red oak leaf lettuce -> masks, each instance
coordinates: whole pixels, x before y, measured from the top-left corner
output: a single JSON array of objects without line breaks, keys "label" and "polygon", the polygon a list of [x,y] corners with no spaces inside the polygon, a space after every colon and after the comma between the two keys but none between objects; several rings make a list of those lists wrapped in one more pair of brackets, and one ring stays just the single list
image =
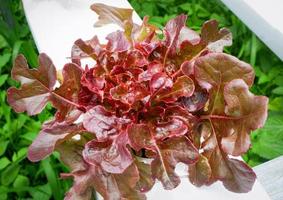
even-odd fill
[{"label": "red oak leaf lettuce", "polygon": [[[250,65],[222,52],[223,48],[232,44],[232,36],[229,30],[223,28],[219,30],[217,21],[213,20],[204,23],[200,35],[186,26],[186,15],[180,15],[168,22],[163,31],[148,23],[147,16],[141,25],[134,24],[132,20],[132,10],[114,7],[101,4],[94,4],[90,7],[98,14],[97,26],[112,23],[118,24],[124,31],[115,31],[106,35],[107,43],[102,45],[96,36],[86,41],[79,39],[75,42],[71,50],[70,62],[65,65],[62,71],[62,75],[57,77],[56,69],[49,57],[44,54],[39,54],[39,68],[29,69],[27,62],[21,54],[16,59],[12,71],[12,77],[22,85],[18,88],[13,87],[8,90],[8,101],[16,112],[26,112],[30,115],[39,114],[49,102],[57,111],[53,119],[43,124],[42,129],[29,148],[28,157],[31,161],[39,161],[56,150],[60,153],[62,161],[71,169],[70,173],[62,174],[63,178],[74,178],[73,186],[66,195],[65,200],[92,200],[94,191],[98,192],[105,199],[113,200],[120,199],[146,199],[145,195],[154,185],[156,181],[160,181],[165,189],[172,189],[178,186],[181,181],[175,169],[179,162],[187,166],[189,179],[195,186],[210,185],[219,180],[228,190],[239,193],[250,192],[257,176],[244,162],[230,157],[240,156],[250,148],[250,132],[264,126],[267,115],[268,98],[261,96],[256,96],[249,91],[254,79],[254,70]],[[93,65],[84,66],[80,60],[90,58],[95,61]],[[164,39],[160,39],[158,33],[163,33]],[[57,88],[54,83],[59,83]]]},{"label": "red oak leaf lettuce", "polygon": [[21,88],[17,89],[13,87],[7,91],[9,105],[10,104],[16,112],[22,112],[27,111],[28,114],[31,115],[39,114],[43,110],[47,103],[49,101],[57,79],[56,69],[49,57],[45,54],[39,54],[39,67],[36,69],[29,69],[27,62],[23,55],[19,55],[16,59],[12,71],[12,75],[13,79],[19,81],[21,84]]},{"label": "red oak leaf lettuce", "polygon": [[121,133],[112,140],[108,140],[104,142],[100,142],[93,140],[87,143],[83,152],[83,156],[85,161],[90,164],[92,165],[96,165],[101,166],[102,169],[107,172],[119,174],[126,170],[133,161],[131,154],[129,150],[126,145],[127,145],[127,137],[126,133]]}]

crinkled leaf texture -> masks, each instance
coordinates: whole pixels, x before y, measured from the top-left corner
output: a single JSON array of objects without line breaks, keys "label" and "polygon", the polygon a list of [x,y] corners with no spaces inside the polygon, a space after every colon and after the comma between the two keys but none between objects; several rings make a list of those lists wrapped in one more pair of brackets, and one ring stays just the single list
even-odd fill
[{"label": "crinkled leaf texture", "polygon": [[[267,109],[268,99],[263,96],[256,96],[249,91],[254,79],[254,71],[250,65],[222,52],[223,48],[232,44],[232,35],[228,29],[218,29],[218,24],[214,19],[203,24],[200,35],[186,26],[186,15],[181,15],[169,21],[163,30],[164,40],[159,39],[157,34],[158,28],[148,23],[148,18],[144,18],[142,25],[135,25],[132,20],[132,10],[112,7],[102,4],[95,4],[90,7],[99,15],[97,26],[112,23],[118,24],[124,31],[116,31],[106,36],[107,44],[101,44],[96,36],[86,41],[79,39],[74,43],[71,53],[71,62],[66,64],[58,78],[55,67],[50,58],[44,54],[39,54],[39,68],[30,70],[26,60],[21,54],[16,58],[12,73],[12,78],[21,83],[20,89],[13,87],[8,90],[8,101],[16,112],[27,112],[30,116],[40,113],[49,101],[57,111],[53,119],[43,124],[42,130],[29,148],[28,157],[31,161],[38,161],[43,159],[55,150],[59,151],[62,161],[72,170],[67,174],[62,174],[63,178],[73,177],[74,185],[66,195],[65,200],[91,200],[95,190],[108,200],[126,199],[133,200],[146,198],[145,193],[151,189],[156,181],[160,181],[165,189],[173,189],[181,183],[175,169],[177,164],[182,163],[188,166],[188,178],[195,186],[209,185],[220,180],[228,190],[239,193],[250,192],[256,177],[254,172],[243,162],[230,157],[244,154],[250,147],[250,132],[263,126],[267,117]],[[91,66],[83,66],[81,60],[85,58],[92,58],[96,62]],[[60,85],[55,88],[56,81]]]},{"label": "crinkled leaf texture", "polygon": [[181,162],[188,165],[194,163],[198,160],[198,151],[186,137],[175,137],[168,140],[156,143],[156,150],[157,154],[156,158],[152,162],[151,167],[154,178],[160,180],[164,188],[169,190],[177,187],[180,183],[180,179],[175,172],[175,168],[177,163]]},{"label": "crinkled leaf texture", "polygon": [[67,140],[69,138],[73,136],[77,133],[83,130],[83,128],[81,124],[71,124],[67,126],[60,124],[52,127],[41,130],[37,137],[33,142],[29,148],[28,155],[29,160],[33,161],[34,162],[39,161],[45,158],[51,154],[54,150],[57,144],[61,141]]}]

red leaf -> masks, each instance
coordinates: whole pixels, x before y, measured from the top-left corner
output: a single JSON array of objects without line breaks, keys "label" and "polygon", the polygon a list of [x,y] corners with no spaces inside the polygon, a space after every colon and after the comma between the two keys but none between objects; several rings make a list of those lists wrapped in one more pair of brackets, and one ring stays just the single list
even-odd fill
[{"label": "red leaf", "polygon": [[150,107],[146,110],[143,111],[138,114],[140,115],[138,115],[141,122],[152,122],[150,121],[156,122],[160,120],[164,117],[165,109],[159,106],[154,106],[156,107]]},{"label": "red leaf", "polygon": [[153,186],[155,182],[156,181],[152,178],[151,165],[146,163],[141,160],[143,159],[139,160],[137,157],[134,162],[139,172],[139,180],[136,185],[136,189],[144,193],[144,192],[148,192]]},{"label": "red leaf", "polygon": [[8,102],[13,108],[17,112],[22,112],[26,111],[30,115],[34,115],[40,113],[44,108],[49,100],[56,81],[56,70],[52,62],[49,57],[45,54],[39,54],[39,69],[29,69],[27,62],[23,55],[19,55],[16,59],[12,71],[12,76],[14,80],[20,81],[22,85],[20,89],[17,89],[13,87],[8,89],[7,93],[8,97]]},{"label": "red leaf", "polygon": [[200,110],[204,108],[205,105],[208,101],[209,96],[207,92],[203,90],[195,90],[195,91],[191,97],[183,97],[181,100],[181,102],[186,109],[190,112],[195,112]]},{"label": "red leaf", "polygon": [[224,46],[231,46],[232,44],[232,35],[230,31],[228,29],[224,28],[223,28],[218,31],[218,22],[215,20],[211,20],[204,23],[201,30],[201,42],[205,45],[211,50],[215,52],[222,52]]},{"label": "red leaf", "polygon": [[218,22],[215,20],[212,20],[205,22],[201,30],[201,37],[200,41],[196,36],[193,36],[197,38],[193,40],[184,40],[180,45],[180,50],[176,59],[177,65],[181,65],[183,62],[187,60],[187,61],[194,62],[195,59],[199,57],[208,50],[214,52],[222,52],[224,47],[226,46],[230,46],[232,43],[232,35],[230,31],[228,29],[224,28],[218,30]]},{"label": "red leaf", "polygon": [[78,140],[68,140],[56,145],[56,152],[57,150],[60,154],[60,160],[62,160],[64,164],[68,166],[70,169],[72,173],[81,171],[86,170],[88,169],[88,165],[84,160],[82,156],[82,152],[84,148],[85,143],[85,139],[83,134],[81,134],[80,137],[84,139]]},{"label": "red leaf", "polygon": [[226,117],[230,119],[225,120],[225,123],[228,123],[230,130],[226,136],[227,137],[223,137],[221,142],[223,150],[229,154],[236,156],[238,156],[244,153],[249,149],[250,145],[250,140],[249,136],[250,132],[259,128],[263,127],[264,124],[267,118],[267,111],[268,99],[263,96],[256,96],[249,92],[248,87],[243,80],[239,79],[235,79],[225,86],[224,91],[224,98],[227,105],[225,110],[227,115],[232,117]]},{"label": "red leaf", "polygon": [[227,83],[234,79],[238,78],[243,79],[250,87],[253,83],[254,77],[254,72],[252,67],[248,64],[230,55],[222,53],[211,53],[197,59],[194,66],[195,68],[195,76],[198,82],[202,87],[206,89],[210,89],[213,87],[222,87]]},{"label": "red leaf", "polygon": [[[180,33],[186,22],[187,16],[182,14],[173,19],[172,19],[168,22],[167,23],[164,29],[165,40],[165,44],[168,49],[167,50],[166,55],[169,54],[173,54],[172,55],[176,53],[177,43]],[[167,57],[165,55],[165,60],[166,58]]]},{"label": "red leaf", "polygon": [[151,149],[153,148],[154,144],[153,138],[150,130],[148,126],[144,124],[132,124],[128,126],[127,131],[131,147],[137,151],[140,151],[142,148]]},{"label": "red leaf", "polygon": [[182,77],[178,77],[176,81],[174,83],[171,89],[164,89],[157,93],[156,96],[155,100],[160,101],[170,102],[174,102],[180,97],[190,97],[193,93],[195,88],[193,80],[192,80],[187,76],[180,76]]},{"label": "red leaf", "polygon": [[253,184],[254,184],[256,179],[256,175],[253,171],[248,165],[241,161],[234,159],[229,159],[227,163],[231,172],[231,175],[226,177],[223,181],[223,184],[228,190],[239,193],[246,193],[252,190]]},{"label": "red leaf", "polygon": [[28,159],[33,162],[36,162],[41,160],[45,158],[51,154],[54,150],[56,145],[60,142],[66,140],[79,132],[83,130],[82,126],[73,124],[74,125],[67,125],[63,123],[62,125],[58,125],[52,128],[42,130],[37,137],[33,142],[29,148],[28,153]]},{"label": "red leaf", "polygon": [[199,159],[196,163],[189,166],[189,176],[190,182],[194,185],[199,187],[208,182],[210,182],[209,181],[211,177],[211,168],[209,164],[208,160],[205,156],[201,155],[200,155]]},{"label": "red leaf", "polygon": [[115,87],[110,89],[110,94],[112,98],[116,100],[120,100],[121,102],[128,103],[127,101],[128,87],[128,86],[122,83],[122,84],[119,85]]},{"label": "red leaf", "polygon": [[14,79],[20,81],[22,85],[20,89],[17,89],[13,87],[7,91],[8,95],[8,100],[9,104],[13,107],[16,112],[22,112],[26,111],[30,115],[34,115],[40,113],[49,101],[57,108],[60,113],[60,120],[63,120],[67,113],[76,108],[80,108],[80,105],[77,104],[78,98],[78,93],[80,89],[81,68],[74,64],[66,64],[63,69],[63,84],[57,89],[53,90],[56,80],[56,71],[54,66],[52,62],[48,56],[44,54],[40,54],[39,59],[39,69],[29,69],[25,58],[20,54],[16,59],[15,64],[12,70],[12,75]]},{"label": "red leaf", "polygon": [[120,118],[116,117],[113,113],[106,111],[104,107],[99,105],[87,111],[84,115],[83,124],[86,130],[90,132],[95,134],[98,140],[102,140],[106,139],[110,136],[119,134],[121,129],[122,125],[130,122],[130,120],[125,118]]},{"label": "red leaf", "polygon": [[243,79],[247,85],[251,86],[253,82],[254,78],[254,73],[253,69],[250,65],[246,63],[241,61],[234,57],[223,53],[212,53],[201,57],[197,59],[194,66],[195,68],[195,77],[201,87],[209,90],[210,96],[209,106],[208,111],[212,114],[222,114],[224,109],[224,101],[223,92],[225,84],[226,84],[235,79]]},{"label": "red leaf", "polygon": [[123,66],[126,70],[129,69],[138,69],[134,67],[142,67],[148,64],[149,61],[146,58],[140,51],[136,50],[132,50],[132,51],[127,52],[127,55],[125,60],[123,64],[125,66]]},{"label": "red leaf", "polygon": [[152,172],[154,177],[161,181],[164,188],[168,190],[172,189],[176,187],[180,184],[180,179],[176,173],[175,174],[175,169],[176,165],[180,162],[187,164],[192,164],[196,162],[198,158],[198,152],[190,141],[184,137],[176,137],[168,139],[162,142],[157,143],[156,146],[157,155],[151,165],[152,167]]},{"label": "red leaf", "polygon": [[132,16],[133,10],[131,9],[127,9],[109,6],[101,3],[96,3],[91,6],[91,9],[97,13],[99,17],[98,16],[98,20],[95,24],[95,26],[100,26],[111,23],[115,23],[119,25],[119,26],[123,28],[126,22],[132,22]]},{"label": "red leaf", "polygon": [[106,48],[108,50],[113,52],[116,51],[125,51],[129,49],[130,49],[131,45],[125,36],[123,32],[119,31],[115,31],[117,32],[110,33],[106,38],[108,41]]},{"label": "red leaf", "polygon": [[56,117],[48,121],[45,121],[42,125],[42,129],[52,129],[58,126],[61,127],[63,125],[67,126],[76,122],[81,115],[83,113],[79,110],[74,109],[65,116],[64,121],[58,121],[57,118],[58,111],[55,115]]},{"label": "red leaf", "polygon": [[96,12],[98,16],[98,20],[95,24],[95,26],[99,27],[106,24],[113,23],[117,24],[118,25],[122,28],[123,28],[125,32],[125,36],[129,39],[131,38],[132,32],[134,25],[132,19],[132,15],[133,11],[132,9],[128,9],[115,7],[110,6],[100,3],[96,3],[91,6],[92,10]]},{"label": "red leaf", "polygon": [[134,40],[137,42],[143,42],[149,43],[155,36],[155,31],[159,29],[158,28],[150,24],[148,24],[149,17],[147,16],[146,15],[143,19],[143,22],[141,26],[137,28],[139,30],[134,31],[133,36]]},{"label": "red leaf", "polygon": [[158,123],[156,126],[155,131],[155,136],[154,134],[155,139],[164,139],[164,138],[180,136],[184,135],[188,132],[188,128],[186,124],[181,120],[177,118],[172,118],[168,120],[170,121]]},{"label": "red leaf", "polygon": [[[222,125],[216,122],[210,121],[209,123],[203,124],[203,130],[206,130],[201,133],[204,139],[201,146],[203,150],[203,154],[208,160],[211,170],[211,175],[209,180],[205,177],[196,180],[197,177],[193,178],[194,174],[190,175],[192,176],[191,180],[192,182],[196,181],[198,182],[194,182],[199,186],[206,184],[211,184],[218,180],[222,181],[225,187],[230,190],[234,192],[241,193],[249,192],[254,184],[255,179],[255,175],[253,171],[245,164],[240,161],[235,160],[228,157],[226,153],[222,150],[220,146],[220,142],[218,138],[221,138],[221,133],[223,129],[221,127]],[[205,166],[207,169],[208,167],[206,164]],[[199,168],[195,170],[200,170]]]},{"label": "red leaf", "polygon": [[102,195],[105,200],[123,199],[128,200],[145,200],[145,196],[136,190],[135,187],[136,184],[139,179],[138,168],[134,165],[129,166],[122,174],[111,174],[104,171],[98,166],[90,166],[87,170],[80,172],[69,174],[74,177],[74,185],[66,195],[65,200],[90,199],[92,199],[92,193],[94,193],[93,188]]},{"label": "red leaf", "polygon": [[146,42],[141,42],[139,43],[135,43],[135,48],[142,52],[144,54],[142,55],[148,56],[157,48],[160,46],[160,42],[150,42],[152,43]]},{"label": "red leaf", "polygon": [[[97,59],[97,53],[93,47],[89,44],[88,44],[81,39],[79,39],[75,41],[72,53],[72,58],[74,59],[78,59],[82,58],[86,56],[89,56],[95,60]],[[76,47],[78,47],[82,52],[78,51]],[[74,52],[76,49],[76,53]]]},{"label": "red leaf", "polygon": [[170,106],[166,108],[164,117],[168,119],[174,118],[182,120],[186,125],[187,126],[189,131],[194,127],[198,120],[196,116],[194,116],[186,109],[177,105],[178,106]]},{"label": "red leaf", "polygon": [[[102,105],[108,110],[112,112],[116,112],[118,115],[119,113],[121,117],[123,115],[121,114],[125,112],[127,113],[131,109],[130,105],[122,103],[121,101],[115,100],[111,98],[105,98]],[[125,114],[124,116],[126,116]]]},{"label": "red leaf", "polygon": [[105,86],[106,82],[104,77],[104,73],[105,73],[104,69],[100,69],[103,68],[99,65],[95,67],[90,69],[87,68],[84,73],[81,79],[81,84],[86,87],[91,91],[95,93],[101,97],[103,96],[104,92],[103,93],[103,89]]},{"label": "red leaf", "polygon": [[162,73],[156,73],[156,74],[152,76],[150,83],[150,87],[151,93],[156,93],[154,92],[159,91],[163,89],[167,89],[172,87],[173,86],[173,82],[166,74]]},{"label": "red leaf", "polygon": [[161,64],[159,63],[150,63],[148,66],[147,70],[139,74],[138,78],[139,82],[148,81],[150,81],[155,74],[162,72],[163,68]]},{"label": "red leaf", "polygon": [[128,139],[126,133],[121,132],[113,141],[109,140],[108,140],[104,142],[99,142],[95,140],[93,140],[87,143],[83,152],[83,156],[86,162],[92,165],[96,165],[101,166],[102,169],[107,172],[110,173],[120,174],[124,172],[124,170],[130,166],[133,161],[131,154],[127,148],[126,145],[128,143]]},{"label": "red leaf", "polygon": [[178,39],[177,43],[177,47],[181,47],[180,46],[184,41],[188,41],[192,44],[196,44],[199,43],[201,38],[200,38],[199,34],[194,31],[191,29],[185,26],[181,29]]},{"label": "red leaf", "polygon": [[100,100],[99,96],[95,93],[93,93],[86,87],[82,87],[78,95],[78,101],[79,105],[80,105],[86,108],[87,109],[89,109],[97,105],[98,105],[98,104]]},{"label": "red leaf", "polygon": [[180,68],[182,72],[186,75],[190,77],[194,75],[194,61],[187,61],[183,62]]},{"label": "red leaf", "polygon": [[[76,64],[70,63],[65,65],[62,72],[63,76],[63,82],[60,86],[60,87],[55,89],[53,93],[54,95],[51,96],[51,101],[54,107],[57,108],[58,112],[60,112],[60,115],[63,119],[68,113],[76,107],[81,107],[76,105],[78,105],[78,98],[81,87],[81,83],[82,69],[78,66]],[[67,105],[66,102],[71,102]],[[74,105],[71,104],[76,104],[74,108]]]},{"label": "red leaf", "polygon": [[141,85],[136,84],[131,86],[123,84],[121,84],[111,89],[110,90],[110,94],[113,99],[121,101],[122,103],[129,104],[131,105],[147,96],[148,94],[147,90]]}]

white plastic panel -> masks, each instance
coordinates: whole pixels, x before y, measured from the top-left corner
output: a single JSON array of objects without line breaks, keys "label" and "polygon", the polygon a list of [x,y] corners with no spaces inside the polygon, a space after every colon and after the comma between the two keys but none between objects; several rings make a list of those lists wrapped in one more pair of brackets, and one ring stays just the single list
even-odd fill
[{"label": "white plastic panel", "polygon": [[238,16],[258,37],[283,61],[283,0],[222,0],[222,2]]},{"label": "white plastic panel", "polygon": [[[91,39],[95,34],[103,42],[105,42],[105,38],[107,34],[119,28],[117,25],[112,24],[98,28],[94,28],[94,24],[97,20],[97,15],[90,9],[90,5],[95,2],[100,3],[106,3],[106,1],[100,0],[27,0],[23,0],[24,7],[28,23],[29,23],[35,42],[40,53],[43,52],[47,53],[51,58],[55,64],[56,68],[62,69],[64,64],[69,61],[66,58],[70,56],[71,52],[71,48],[75,40],[81,38],[84,40]],[[125,0],[107,0],[107,4],[114,6],[117,6],[131,8],[130,4]],[[140,24],[141,20],[135,12],[134,15],[134,21]]]}]

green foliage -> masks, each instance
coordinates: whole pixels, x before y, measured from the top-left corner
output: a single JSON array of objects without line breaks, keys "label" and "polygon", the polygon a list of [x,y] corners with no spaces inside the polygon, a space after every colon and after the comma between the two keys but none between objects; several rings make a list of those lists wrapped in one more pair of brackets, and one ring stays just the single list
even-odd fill
[{"label": "green foliage", "polygon": [[264,95],[269,97],[269,118],[264,128],[252,133],[252,147],[248,153],[243,157],[250,166],[254,166],[283,154],[283,132],[281,124],[283,123],[283,115],[273,113],[283,111],[283,62],[267,47],[219,0],[210,1],[202,0],[130,0],[131,5],[135,8],[136,12],[142,17],[146,15],[150,16],[150,22],[159,27],[163,27],[168,20],[177,15],[183,13],[188,14],[188,20],[187,24],[194,30],[199,31],[203,22],[210,19],[215,19],[219,21],[221,27],[226,27],[230,29],[233,34],[233,45],[225,50],[226,52],[236,56],[241,59],[253,65],[256,73],[255,85],[252,88],[252,92],[258,95]]},{"label": "green foliage", "polygon": [[54,156],[39,163],[31,163],[26,157],[27,149],[39,131],[42,122],[50,118],[53,111],[50,106],[41,114],[37,117],[29,117],[25,114],[17,114],[12,111],[6,100],[6,89],[16,83],[11,79],[10,74],[12,66],[12,61],[17,54],[21,53],[25,55],[30,65],[34,67],[37,66],[37,56],[38,54],[25,19],[22,6],[19,0],[0,0],[0,89],[0,179],[0,200],[25,199],[36,199],[47,200],[52,198],[56,200],[63,199],[63,195],[70,185],[70,181],[61,181],[58,177],[59,172],[67,172],[66,168],[60,164],[58,157]]},{"label": "green foliage", "polygon": [[283,155],[283,147],[282,143],[283,139],[283,121],[282,112],[278,113],[271,112],[266,124],[265,127],[259,130],[255,131],[252,135],[252,136],[254,143],[251,151],[257,154],[266,159],[273,159],[281,155]]}]

